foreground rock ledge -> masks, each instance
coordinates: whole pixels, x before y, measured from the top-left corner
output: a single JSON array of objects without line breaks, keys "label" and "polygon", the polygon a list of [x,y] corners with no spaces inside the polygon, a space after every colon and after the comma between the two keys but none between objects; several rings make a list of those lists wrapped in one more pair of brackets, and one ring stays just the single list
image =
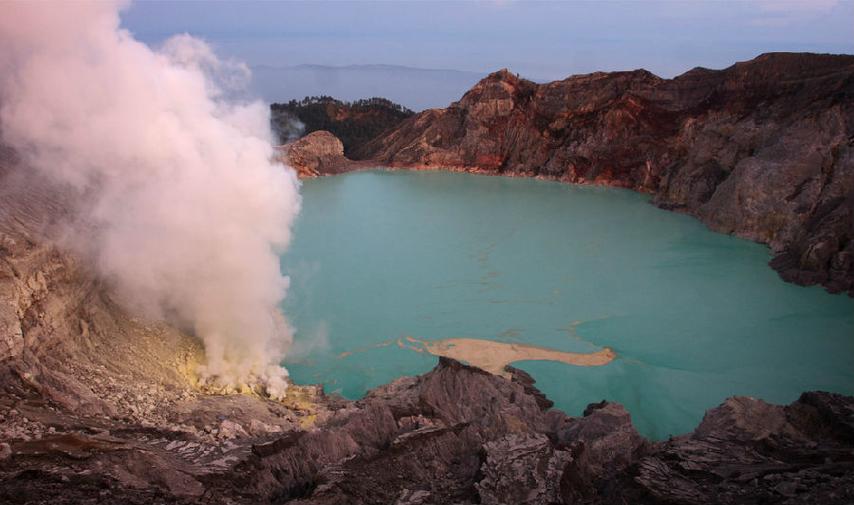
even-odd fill
[{"label": "foreground rock ledge", "polygon": [[854,498],[854,398],[819,392],[806,393],[789,406],[775,406],[756,399],[737,397],[708,412],[695,432],[660,443],[649,442],[637,434],[625,409],[616,403],[591,404],[579,419],[549,408],[551,404],[534,386],[528,374],[511,368],[512,381],[442,357],[434,370],[422,376],[404,378],[371,391],[363,400],[352,402],[320,396],[325,418],[309,430],[296,427],[274,435],[254,429],[246,409],[254,399],[238,408],[234,397],[211,396],[205,400],[220,407],[218,444],[232,447],[228,457],[210,460],[199,448],[212,445],[205,433],[178,426],[148,426],[116,419],[88,419],[42,398],[21,380],[6,374],[2,419],[23,415],[50,428],[30,441],[6,434],[0,457],[0,503],[167,503],[422,504],[472,503],[495,504],[615,503],[850,503]]}]

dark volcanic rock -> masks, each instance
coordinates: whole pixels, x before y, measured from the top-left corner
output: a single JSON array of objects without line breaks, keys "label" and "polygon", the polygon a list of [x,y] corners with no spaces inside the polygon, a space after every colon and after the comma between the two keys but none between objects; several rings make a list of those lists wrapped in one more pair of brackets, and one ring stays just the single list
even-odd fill
[{"label": "dark volcanic rock", "polygon": [[805,393],[799,400],[786,407],[770,405],[760,400],[745,398],[730,398],[721,406],[708,412],[700,425],[693,434],[670,440],[638,462],[634,482],[656,502],[677,503],[844,503],[854,498],[854,454],[851,450],[850,424],[853,419],[851,398],[825,393]]},{"label": "dark volcanic rock", "polygon": [[366,398],[337,413],[321,431],[307,434],[271,450],[256,451],[257,458],[247,462],[236,474],[237,481],[252,483],[252,492],[265,498],[302,497],[306,503],[394,503],[405,498],[405,489],[433,503],[473,502],[478,494],[474,485],[480,478],[483,445],[487,442],[503,440],[508,434],[538,436],[548,432],[554,416],[563,417],[560,413],[546,411],[539,406],[535,396],[527,394],[524,386],[442,357],[438,366],[431,373],[415,378],[404,378],[372,391]]},{"label": "dark volcanic rock", "polygon": [[[29,442],[13,442],[13,452],[0,461],[0,501],[15,503],[155,503],[432,504],[612,504],[793,503],[844,504],[854,497],[854,398],[818,392],[807,393],[788,407],[777,406],[749,398],[732,398],[708,413],[699,427],[691,434],[656,444],[639,437],[622,406],[606,402],[591,405],[580,419],[542,408],[526,386],[444,358],[436,368],[423,376],[401,379],[375,390],[358,402],[340,402],[332,414],[315,426],[256,441],[249,452],[232,449],[230,458],[204,461],[186,448],[198,445],[198,437],[187,432],[180,438],[162,427],[145,430],[122,421],[98,420],[98,428],[77,426],[78,434],[48,435]],[[239,438],[225,444],[240,447],[248,441]]]},{"label": "dark volcanic rock", "polygon": [[359,155],[393,167],[440,168],[496,174],[549,177],[570,182],[615,185],[652,193],[656,204],[695,215],[714,229],[767,243],[778,257],[771,263],[786,280],[807,284],[824,284],[830,291],[854,291],[854,56],[783,53],[772,53],[719,71],[697,68],[673,79],[662,79],[644,70],[583,75],[545,84],[532,83],[503,70],[488,76],[448,108],[424,111],[358,149]]},{"label": "dark volcanic rock", "polygon": [[509,434],[501,439],[484,444],[485,459],[482,465],[482,480],[475,484],[481,504],[496,505],[508,503],[529,505],[560,502],[560,485],[561,477],[568,465],[572,460],[572,453],[568,450],[558,450],[545,435]]},{"label": "dark volcanic rock", "polygon": [[847,503],[854,495],[854,446],[851,427],[854,420],[854,398],[818,392],[807,393],[786,408],[750,398],[732,398],[709,412],[694,433],[655,444],[639,437],[622,405],[607,402],[591,405],[583,418],[570,418],[558,411],[544,410],[525,386],[443,358],[435,369],[424,376],[402,379],[372,392],[365,399],[341,410],[317,431],[298,434],[260,448],[208,492],[235,502],[255,500],[301,504],[435,504],[458,503],[515,504],[633,503],[638,504],[765,503]]}]

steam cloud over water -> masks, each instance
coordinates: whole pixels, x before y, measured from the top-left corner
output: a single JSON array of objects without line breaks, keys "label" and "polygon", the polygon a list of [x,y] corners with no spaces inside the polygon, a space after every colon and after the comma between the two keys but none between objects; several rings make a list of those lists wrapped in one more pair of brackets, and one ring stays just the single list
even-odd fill
[{"label": "steam cloud over water", "polygon": [[62,244],[85,255],[131,311],[147,316],[163,318],[192,329],[204,342],[208,362],[200,371],[207,380],[223,387],[262,382],[273,397],[284,392],[286,371],[278,366],[291,339],[289,327],[277,309],[285,294],[289,280],[280,273],[278,252],[288,244],[291,224],[299,209],[298,181],[292,170],[274,162],[267,106],[259,102],[238,101],[232,98],[249,77],[245,66],[219,60],[205,43],[186,35],[173,38],[156,52],[119,27],[121,3],[15,3],[5,2],[0,4],[0,126],[3,143],[13,146],[38,176],[62,184],[75,202],[73,217],[63,223]]}]

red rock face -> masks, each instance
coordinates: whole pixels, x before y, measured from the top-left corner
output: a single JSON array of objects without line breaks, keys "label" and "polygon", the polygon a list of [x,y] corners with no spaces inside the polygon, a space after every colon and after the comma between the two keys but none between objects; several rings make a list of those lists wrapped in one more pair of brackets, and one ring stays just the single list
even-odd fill
[{"label": "red rock face", "polygon": [[329,132],[320,130],[312,133],[294,142],[281,147],[280,150],[282,161],[296,169],[300,178],[308,178],[344,172],[353,169],[356,164],[344,156],[343,144],[339,139]]},{"label": "red rock face", "polygon": [[507,175],[540,176],[569,182],[613,185],[653,193],[655,204],[695,215],[714,229],[767,243],[778,256],[772,263],[787,280],[808,284],[823,283],[829,290],[854,292],[854,100],[854,56],[773,53],[719,71],[697,68],[668,81],[643,70],[583,75],[541,85],[527,81],[504,70],[489,75],[448,108],[424,111],[358,149],[359,156],[393,167],[436,168]]}]

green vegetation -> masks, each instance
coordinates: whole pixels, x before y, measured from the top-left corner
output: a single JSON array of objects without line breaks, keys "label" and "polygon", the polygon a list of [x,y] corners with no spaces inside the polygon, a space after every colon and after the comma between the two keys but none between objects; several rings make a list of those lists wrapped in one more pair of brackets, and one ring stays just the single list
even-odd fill
[{"label": "green vegetation", "polygon": [[[286,142],[299,136],[319,130],[327,130],[337,136],[343,143],[346,156],[357,159],[358,148],[388,129],[395,126],[415,113],[411,110],[384,98],[377,97],[349,102],[344,102],[328,96],[312,96],[298,101],[292,100],[286,103],[275,103],[271,105],[271,119],[274,130],[278,135],[281,142]],[[300,122],[304,128],[300,128]]]}]

